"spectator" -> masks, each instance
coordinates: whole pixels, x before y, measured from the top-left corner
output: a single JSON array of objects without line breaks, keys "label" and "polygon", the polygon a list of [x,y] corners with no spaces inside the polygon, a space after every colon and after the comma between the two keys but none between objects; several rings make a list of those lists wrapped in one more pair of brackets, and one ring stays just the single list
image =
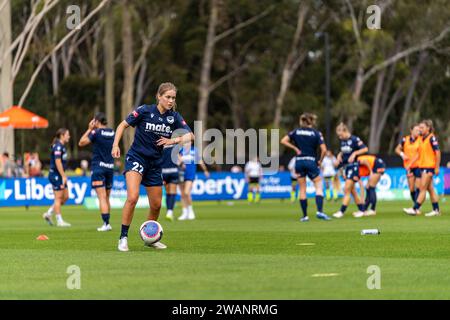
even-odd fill
[{"label": "spectator", "polygon": [[239,166],[235,165],[231,167],[230,171],[233,173],[238,173],[242,172],[242,168]]},{"label": "spectator", "polygon": [[25,156],[25,163],[26,165],[25,170],[29,177],[41,177],[42,175],[42,164],[39,158],[39,154],[36,152],[32,152],[34,153],[26,153]]},{"label": "spectator", "polygon": [[28,177],[28,176],[23,165],[23,159],[19,156],[16,160],[13,172],[14,177],[19,178],[24,178]]},{"label": "spectator", "polygon": [[89,162],[86,160],[81,160],[80,166],[82,171],[82,176],[87,176],[87,174],[89,166]]},{"label": "spectator", "polygon": [[449,170],[450,168],[450,161],[446,163],[448,164],[446,166]]},{"label": "spectator", "polygon": [[14,173],[14,164],[10,159],[9,154],[8,152],[4,152],[1,159],[0,164],[1,162],[0,169],[0,176],[3,177],[8,178],[12,178]]}]

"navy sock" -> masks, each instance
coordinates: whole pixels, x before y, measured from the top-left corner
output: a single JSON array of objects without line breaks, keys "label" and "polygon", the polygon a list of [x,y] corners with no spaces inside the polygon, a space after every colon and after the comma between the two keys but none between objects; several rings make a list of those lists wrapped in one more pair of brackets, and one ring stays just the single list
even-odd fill
[{"label": "navy sock", "polygon": [[438,211],[439,213],[439,203],[437,202],[433,203],[432,202],[432,206],[434,211]]},{"label": "navy sock", "polygon": [[340,210],[342,213],[346,213],[345,212],[347,208],[347,206],[346,205],[342,205]]},{"label": "navy sock", "polygon": [[365,211],[365,207],[364,204],[361,204],[357,205],[358,208],[359,210],[360,211]]},{"label": "navy sock", "polygon": [[366,194],[364,206],[366,211],[369,206],[371,202],[371,200],[370,189],[366,189]]},{"label": "navy sock", "polygon": [[173,194],[167,194],[166,197],[166,206],[168,210],[173,210],[175,203],[175,195]]},{"label": "navy sock", "polygon": [[105,224],[109,224],[110,214],[108,213],[102,213],[101,216],[104,223]]},{"label": "navy sock", "polygon": [[422,204],[421,204],[416,201],[413,208],[416,210],[420,209],[420,208]]},{"label": "navy sock", "polygon": [[316,198],[316,203],[318,212],[324,212],[322,211],[323,209],[323,201],[324,197],[320,195],[316,195],[315,200]]},{"label": "navy sock", "polygon": [[421,190],[417,189],[415,191],[415,197],[414,202],[416,202],[418,197],[420,193],[420,191]]},{"label": "navy sock", "polygon": [[371,209],[375,211],[376,210],[377,198],[376,189],[373,187],[368,188],[370,189],[371,195]]},{"label": "navy sock", "polygon": [[173,210],[175,206],[176,200],[176,194],[172,194],[171,201],[171,210]]},{"label": "navy sock", "polygon": [[307,215],[307,199],[302,200],[301,198],[300,202],[301,208],[303,212],[303,216],[306,217]]},{"label": "navy sock", "polygon": [[416,189],[415,191],[411,191],[410,193],[412,201],[415,202],[416,200]]},{"label": "navy sock", "polygon": [[124,225],[122,224],[121,228],[121,232],[120,239],[125,238],[123,237],[128,237],[128,231],[130,226]]},{"label": "navy sock", "polygon": [[168,209],[170,208],[171,198],[171,194],[166,194],[166,198],[165,200],[166,204],[166,208]]}]

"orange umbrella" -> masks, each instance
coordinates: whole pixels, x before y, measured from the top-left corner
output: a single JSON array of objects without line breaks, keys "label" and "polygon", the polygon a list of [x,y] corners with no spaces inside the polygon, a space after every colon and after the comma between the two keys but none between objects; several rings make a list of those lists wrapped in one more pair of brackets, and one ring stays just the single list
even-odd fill
[{"label": "orange umbrella", "polygon": [[48,120],[33,113],[19,106],[14,106],[0,114],[0,127],[8,127],[18,129],[25,129],[44,128],[48,128]]}]

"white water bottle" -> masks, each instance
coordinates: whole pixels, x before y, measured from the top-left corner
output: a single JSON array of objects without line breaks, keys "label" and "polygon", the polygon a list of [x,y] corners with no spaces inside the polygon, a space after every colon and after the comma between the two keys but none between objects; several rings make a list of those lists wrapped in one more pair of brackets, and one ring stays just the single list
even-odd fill
[{"label": "white water bottle", "polygon": [[361,231],[361,235],[379,235],[380,233],[381,232],[377,229],[365,229]]}]

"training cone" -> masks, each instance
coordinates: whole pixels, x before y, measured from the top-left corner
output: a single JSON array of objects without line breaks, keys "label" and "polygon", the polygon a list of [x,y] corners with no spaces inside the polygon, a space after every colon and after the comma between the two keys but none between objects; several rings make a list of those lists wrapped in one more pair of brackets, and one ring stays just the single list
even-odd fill
[{"label": "training cone", "polygon": [[48,236],[44,235],[40,235],[35,239],[41,241],[49,240]]}]

